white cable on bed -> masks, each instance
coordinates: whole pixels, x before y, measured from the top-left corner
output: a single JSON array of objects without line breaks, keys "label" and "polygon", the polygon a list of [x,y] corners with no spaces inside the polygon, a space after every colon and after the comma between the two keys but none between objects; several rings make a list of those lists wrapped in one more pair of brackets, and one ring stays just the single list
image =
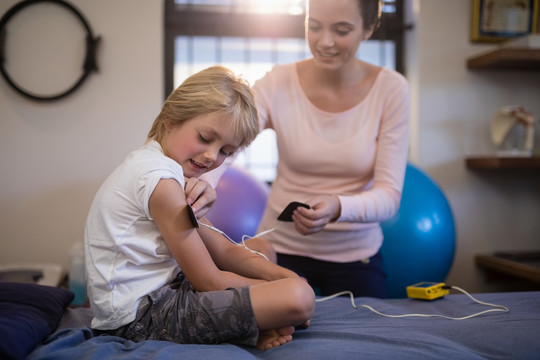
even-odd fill
[{"label": "white cable on bed", "polygon": [[353,308],[364,307],[377,314],[386,317],[394,318],[413,317],[439,317],[451,320],[463,320],[478,316],[486,313],[493,312],[507,312],[510,310],[506,306],[489,303],[481,301],[476,299],[470,294],[466,291],[456,286],[446,286],[450,289],[458,290],[459,291],[466,295],[475,302],[479,304],[487,306],[494,307],[494,309],[485,310],[477,313],[461,317],[453,317],[437,314],[407,314],[395,315],[385,314],[378,311],[368,305],[364,304],[358,306],[355,304],[353,292],[349,291],[344,291],[322,298],[316,300],[316,302],[321,302],[329,300],[339,296],[349,294],[351,302]]},{"label": "white cable on bed", "polygon": [[[437,314],[411,314],[393,315],[381,313],[370,306],[365,304],[360,305],[379,315],[392,318],[415,317],[439,317],[454,320],[463,320],[467,319],[491,312],[506,312],[510,311],[507,307],[480,301],[476,299],[470,294],[464,290],[456,286],[445,286],[446,288],[460,291],[466,295],[476,303],[487,306],[494,307],[494,309],[485,310],[481,312],[458,318]],[[253,253],[261,256],[269,261],[268,257],[262,253],[251,249],[246,245],[245,240],[259,237],[267,234],[275,230],[279,225],[271,229],[263,231],[255,236],[243,235],[240,244],[231,239],[225,232],[217,228],[202,222],[197,221],[199,225],[204,226],[223,235],[228,240],[235,245],[240,246]],[[350,296],[352,307],[356,309],[359,307],[355,304],[353,292],[349,291],[344,291],[322,298],[316,299],[315,302],[321,302],[329,300],[339,296],[348,294]]]}]

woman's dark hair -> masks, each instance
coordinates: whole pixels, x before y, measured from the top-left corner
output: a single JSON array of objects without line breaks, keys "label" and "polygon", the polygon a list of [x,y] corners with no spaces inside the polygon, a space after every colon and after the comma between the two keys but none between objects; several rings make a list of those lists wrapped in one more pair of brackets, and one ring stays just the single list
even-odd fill
[{"label": "woman's dark hair", "polygon": [[364,30],[368,30],[375,29],[379,25],[380,17],[381,17],[382,1],[380,0],[358,0],[358,4],[364,25]]}]

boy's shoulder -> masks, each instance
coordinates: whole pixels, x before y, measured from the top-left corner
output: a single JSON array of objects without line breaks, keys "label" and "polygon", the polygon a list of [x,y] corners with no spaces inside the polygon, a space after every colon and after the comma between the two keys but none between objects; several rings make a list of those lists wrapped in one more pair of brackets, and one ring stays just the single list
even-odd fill
[{"label": "boy's shoulder", "polygon": [[142,146],[131,152],[126,158],[124,162],[127,163],[135,163],[139,165],[146,164],[150,165],[154,164],[158,166],[162,161],[167,162],[167,159],[172,160],[172,159],[166,157],[163,152],[161,147],[157,141],[151,140]]},{"label": "boy's shoulder", "polygon": [[183,179],[183,169],[176,161],[164,155],[161,146],[156,141],[152,140],[130,153],[126,158],[121,166],[126,171],[138,176],[150,173],[159,172],[165,172],[172,173],[173,177],[180,179]]}]

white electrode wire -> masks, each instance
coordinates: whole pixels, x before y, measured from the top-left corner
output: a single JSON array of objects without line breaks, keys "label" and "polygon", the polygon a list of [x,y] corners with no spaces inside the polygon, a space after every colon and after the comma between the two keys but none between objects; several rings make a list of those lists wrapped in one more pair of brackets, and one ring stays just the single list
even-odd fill
[{"label": "white electrode wire", "polygon": [[263,231],[262,232],[257,234],[253,236],[245,235],[243,235],[242,240],[243,243],[247,237],[247,239],[250,239],[257,238],[267,234],[275,230],[279,225],[271,229]]},{"label": "white electrode wire", "polygon": [[[199,222],[199,224],[217,232],[222,235],[228,240],[235,245],[240,246],[253,253],[261,256],[267,260],[269,260],[267,256],[264,254],[260,252],[251,249],[245,244],[244,239],[247,235],[244,235],[244,236],[241,243],[237,243],[232,239],[224,232],[212,226],[202,222]],[[261,233],[262,234],[255,235],[253,238],[264,235],[265,234],[274,230],[276,228],[274,228]]]},{"label": "white electrode wire", "polygon": [[393,318],[416,317],[439,317],[451,320],[463,320],[478,316],[486,313],[493,312],[507,312],[509,311],[508,307],[500,305],[484,302],[476,299],[466,291],[458,287],[454,286],[449,286],[449,288],[457,290],[467,295],[470,299],[479,304],[495,308],[486,310],[473,314],[461,317],[453,317],[437,314],[407,314],[395,315],[385,314],[378,311],[368,305],[364,304],[357,306],[355,303],[353,293],[350,291],[344,291],[322,298],[316,299],[316,302],[321,302],[329,300],[339,296],[348,294],[350,297],[352,307],[356,309],[359,307],[363,307],[368,309],[373,312],[381,316]]},{"label": "white electrode wire", "polygon": [[[485,306],[493,307],[493,309],[486,310],[473,314],[461,317],[452,317],[439,314],[405,314],[397,315],[385,314],[376,310],[367,304],[355,305],[354,296],[351,291],[342,291],[326,297],[321,298],[314,300],[317,302],[323,302],[342,295],[349,295],[352,307],[356,309],[359,307],[363,307],[381,316],[392,318],[417,317],[438,317],[453,320],[463,320],[471,318],[491,312],[507,312],[510,310],[506,306],[489,303],[478,300],[465,290],[455,286],[446,286],[447,288],[459,291],[469,297],[472,301]],[[261,256],[269,261],[266,255],[257,251],[251,249],[245,244],[245,240],[259,237],[267,234],[275,230],[277,226],[271,229],[262,232],[252,237],[248,235],[243,235],[240,243],[236,242],[232,239],[224,232],[217,228],[202,222],[198,222],[199,224],[212,230],[224,236],[228,240],[235,245],[240,246],[253,253]]]}]

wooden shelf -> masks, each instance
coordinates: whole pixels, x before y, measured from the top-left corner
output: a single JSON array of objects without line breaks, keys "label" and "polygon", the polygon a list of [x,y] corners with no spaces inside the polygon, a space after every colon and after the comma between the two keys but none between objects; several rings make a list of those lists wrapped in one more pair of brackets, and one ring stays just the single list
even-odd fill
[{"label": "wooden shelf", "polygon": [[466,164],[467,168],[474,169],[504,170],[505,169],[533,169],[540,170],[540,156],[526,157],[506,157],[486,156],[484,157],[470,157],[466,158]]},{"label": "wooden shelf", "polygon": [[467,68],[474,70],[479,70],[483,69],[490,70],[513,70],[536,71],[540,71],[540,49],[518,48],[498,48],[496,50],[467,59]]},{"label": "wooden shelf", "polygon": [[475,256],[475,261],[478,266],[489,270],[517,277],[531,282],[540,283],[540,251],[531,251],[529,252],[501,253],[490,254],[488,255],[480,254]]}]

